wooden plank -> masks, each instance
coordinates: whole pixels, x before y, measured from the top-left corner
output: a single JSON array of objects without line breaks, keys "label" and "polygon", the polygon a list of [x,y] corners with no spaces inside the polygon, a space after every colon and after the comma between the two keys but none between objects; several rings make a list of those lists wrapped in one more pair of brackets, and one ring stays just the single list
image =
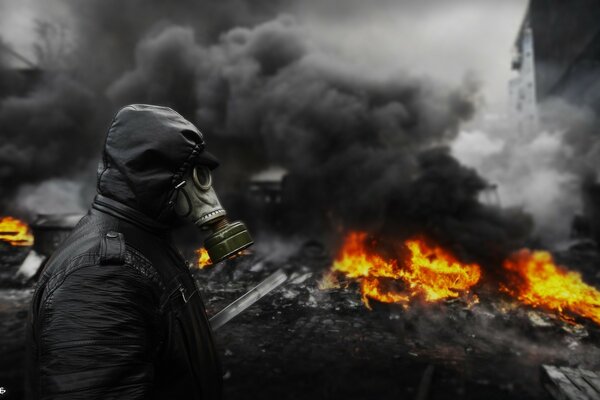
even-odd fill
[{"label": "wooden plank", "polygon": [[600,393],[584,379],[582,375],[578,370],[566,367],[559,368],[563,373],[588,399],[593,400],[600,400]]},{"label": "wooden plank", "polygon": [[577,370],[579,370],[582,376],[586,381],[589,384],[598,392],[600,393],[600,378],[599,374],[592,371],[586,370],[580,368]]},{"label": "wooden plank", "polygon": [[542,379],[545,389],[557,400],[589,400],[567,377],[558,367],[547,365],[542,365],[541,369],[542,371]]}]

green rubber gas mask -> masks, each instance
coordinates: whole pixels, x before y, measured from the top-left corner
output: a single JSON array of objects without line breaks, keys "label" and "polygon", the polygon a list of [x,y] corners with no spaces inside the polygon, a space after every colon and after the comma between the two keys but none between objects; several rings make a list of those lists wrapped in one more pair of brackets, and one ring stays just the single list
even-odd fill
[{"label": "green rubber gas mask", "polygon": [[205,166],[198,165],[194,167],[177,187],[177,196],[175,200],[174,209],[176,215],[193,223],[203,230],[209,230],[213,232],[204,240],[204,246],[214,264],[234,255],[253,244],[253,241],[245,225],[241,222],[230,223],[226,217],[226,212],[223,208],[212,185],[212,178],[210,169]]}]

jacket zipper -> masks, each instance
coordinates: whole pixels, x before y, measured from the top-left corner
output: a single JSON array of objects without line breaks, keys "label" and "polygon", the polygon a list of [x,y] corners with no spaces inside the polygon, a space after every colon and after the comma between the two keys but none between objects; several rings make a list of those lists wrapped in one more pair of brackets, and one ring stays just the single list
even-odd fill
[{"label": "jacket zipper", "polygon": [[183,284],[179,281],[177,279],[177,286],[169,292],[164,301],[161,303],[160,308],[160,312],[162,313],[168,304],[170,299],[174,298],[178,291],[183,297],[184,291]]}]

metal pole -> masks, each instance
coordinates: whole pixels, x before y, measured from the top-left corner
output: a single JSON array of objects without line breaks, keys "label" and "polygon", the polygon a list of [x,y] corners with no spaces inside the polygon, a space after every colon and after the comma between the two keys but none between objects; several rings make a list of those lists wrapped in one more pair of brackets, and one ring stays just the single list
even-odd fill
[{"label": "metal pole", "polygon": [[209,319],[213,330],[217,330],[222,326],[255,303],[270,292],[285,282],[288,278],[287,274],[281,269],[272,274],[252,289]]}]

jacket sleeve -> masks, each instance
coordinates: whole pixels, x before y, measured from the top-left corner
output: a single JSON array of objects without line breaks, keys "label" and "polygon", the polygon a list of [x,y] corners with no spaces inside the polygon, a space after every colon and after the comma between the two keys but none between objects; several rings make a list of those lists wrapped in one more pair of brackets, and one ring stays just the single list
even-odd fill
[{"label": "jacket sleeve", "polygon": [[40,310],[39,343],[39,390],[42,399],[103,399],[112,398],[141,399],[147,397],[152,385],[154,370],[153,361],[156,344],[158,307],[156,297],[149,281],[129,265],[91,265],[81,267],[70,274],[55,288],[50,289]]}]

